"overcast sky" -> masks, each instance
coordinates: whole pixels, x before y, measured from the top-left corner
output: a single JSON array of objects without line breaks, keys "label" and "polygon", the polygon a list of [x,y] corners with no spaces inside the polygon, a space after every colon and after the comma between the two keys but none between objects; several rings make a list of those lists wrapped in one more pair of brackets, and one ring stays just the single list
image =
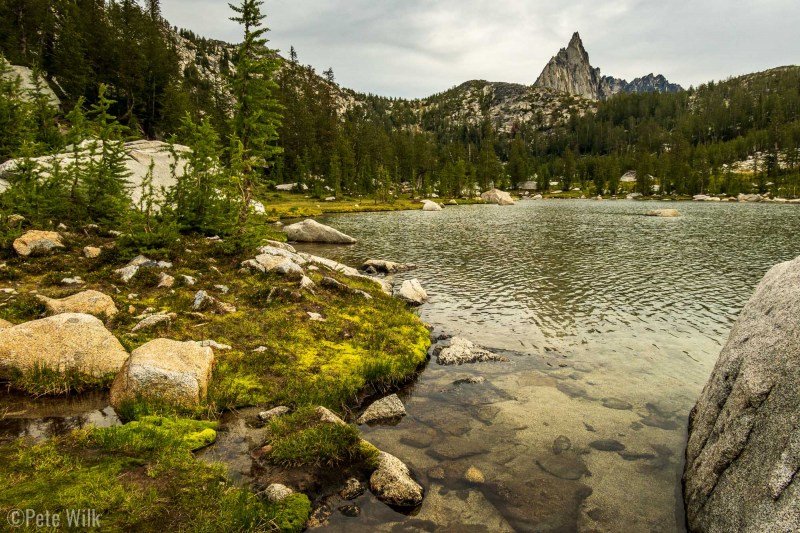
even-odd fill
[{"label": "overcast sky", "polygon": [[[568,43],[573,31],[579,31],[594,67],[601,67],[603,74],[630,79],[653,72],[686,86],[788,64],[800,64],[800,43],[797,26],[800,19],[800,0],[265,0],[270,42],[286,56],[294,44],[301,62],[314,66],[318,72],[332,66],[338,82],[345,87],[386,96],[425,97],[472,79],[532,84],[551,57]],[[231,13],[226,0],[161,0],[163,15],[173,24],[209,37],[237,43],[241,38],[238,26],[227,19]]]}]

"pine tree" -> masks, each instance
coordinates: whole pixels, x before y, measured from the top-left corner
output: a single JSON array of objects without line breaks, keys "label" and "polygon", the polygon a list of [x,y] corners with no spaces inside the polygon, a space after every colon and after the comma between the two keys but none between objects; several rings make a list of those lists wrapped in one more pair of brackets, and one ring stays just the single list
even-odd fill
[{"label": "pine tree", "polygon": [[267,17],[261,12],[262,0],[242,0],[240,5],[228,4],[238,15],[230,19],[244,26],[244,39],[238,50],[235,60],[236,74],[233,80],[233,91],[236,103],[232,127],[232,149],[240,160],[239,188],[241,201],[239,211],[238,224],[241,232],[245,226],[256,186],[258,181],[282,150],[278,145],[278,129],[281,123],[281,107],[273,93],[278,87],[273,78],[278,66],[274,52],[267,48],[267,40],[264,36],[269,30],[261,22]]}]

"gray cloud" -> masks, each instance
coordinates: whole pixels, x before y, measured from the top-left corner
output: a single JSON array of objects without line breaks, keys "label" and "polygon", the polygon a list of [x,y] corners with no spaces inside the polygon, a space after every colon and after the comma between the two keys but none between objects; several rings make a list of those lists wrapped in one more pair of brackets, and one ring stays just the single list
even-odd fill
[{"label": "gray cloud", "polygon": [[[496,0],[266,0],[265,7],[272,46],[286,54],[293,44],[302,62],[314,66],[319,71],[332,66],[340,84],[361,91],[389,96],[424,97],[474,78],[532,84],[550,57],[567,44],[573,32],[579,30],[593,63],[606,74],[631,79],[654,71],[686,86],[797,62],[800,52],[795,26],[800,18],[800,1],[784,0]],[[239,28],[227,19],[231,14],[225,0],[162,0],[162,13],[173,24],[203,35],[236,43],[240,38]]]}]

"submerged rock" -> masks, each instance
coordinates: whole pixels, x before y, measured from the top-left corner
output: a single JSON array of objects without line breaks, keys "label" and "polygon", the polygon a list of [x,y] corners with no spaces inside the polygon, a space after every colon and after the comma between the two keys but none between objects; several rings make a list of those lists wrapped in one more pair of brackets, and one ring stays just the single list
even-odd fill
[{"label": "submerged rock", "polygon": [[654,217],[673,218],[682,217],[681,213],[676,209],[658,209],[660,210],[655,210],[648,213],[647,212],[647,216]]},{"label": "submerged rock", "polygon": [[396,393],[372,403],[357,420],[357,424],[362,424],[371,423],[383,420],[387,420],[401,417],[406,415],[406,409]]},{"label": "submerged rock", "polygon": [[301,222],[282,228],[290,241],[319,243],[340,244],[352,244],[357,243],[355,239],[333,228],[319,223],[312,219],[308,219]]},{"label": "submerged rock", "polygon": [[797,429],[800,418],[800,259],[775,266],[768,272],[741,313],[720,356],[710,379],[690,415],[684,482],[687,516],[690,531],[728,532],[800,531],[800,434]]},{"label": "submerged rock", "polygon": [[464,475],[464,479],[469,483],[477,485],[481,485],[485,483],[486,479],[484,475],[480,470],[473,466],[470,466],[467,470]]},{"label": "submerged rock", "polygon": [[23,371],[30,371],[37,366],[60,372],[75,371],[82,374],[100,377],[117,373],[128,358],[128,354],[114,335],[109,332],[98,318],[87,314],[66,313],[26,323],[0,330],[0,376],[8,378],[14,370]]},{"label": "submerged rock", "polygon": [[509,360],[505,357],[495,354],[477,346],[467,339],[460,337],[455,337],[449,340],[449,345],[443,348],[438,354],[437,359],[437,363],[441,365],[457,365],[480,362],[491,361],[499,361],[504,362]]},{"label": "submerged rock", "polygon": [[408,263],[406,264],[383,260],[371,259],[364,262],[361,269],[374,268],[377,272],[387,274],[394,274],[416,269],[418,267],[414,264]]},{"label": "submerged rock", "polygon": [[485,202],[492,204],[495,204],[503,206],[511,205],[515,205],[515,202],[509,193],[496,189],[492,189],[488,191],[481,194],[481,199]]},{"label": "submerged rock", "polygon": [[355,478],[350,478],[346,481],[345,485],[339,493],[342,498],[346,500],[352,500],[356,498],[362,494],[366,491],[365,485]]},{"label": "submerged rock", "polygon": [[589,446],[594,449],[599,451],[618,452],[625,450],[626,446],[620,442],[616,440],[612,439],[600,439],[602,440],[597,440],[590,443]]},{"label": "submerged rock", "polygon": [[412,508],[421,504],[424,496],[423,488],[411,477],[408,467],[396,457],[385,452],[380,452],[378,456],[378,467],[370,477],[370,489],[378,499],[390,505],[403,508]]},{"label": "submerged rock", "polygon": [[142,398],[191,407],[195,406],[205,399],[211,376],[214,357],[212,349],[208,347],[202,347],[192,341],[182,342],[166,339],[156,339],[145,344],[132,352],[113,382],[110,394],[111,404],[116,409],[126,401]]},{"label": "submerged rock", "polygon": [[27,232],[13,242],[13,247],[17,254],[23,257],[27,257],[37,253],[45,253],[57,249],[64,248],[64,245],[59,234],[57,232],[32,230]]},{"label": "submerged rock", "polygon": [[39,300],[43,302],[49,315],[55,315],[67,313],[77,313],[88,314],[99,317],[112,317],[117,314],[118,310],[110,296],[94,290],[87,290],[65,298],[59,299],[53,299],[43,296],[38,296]]}]

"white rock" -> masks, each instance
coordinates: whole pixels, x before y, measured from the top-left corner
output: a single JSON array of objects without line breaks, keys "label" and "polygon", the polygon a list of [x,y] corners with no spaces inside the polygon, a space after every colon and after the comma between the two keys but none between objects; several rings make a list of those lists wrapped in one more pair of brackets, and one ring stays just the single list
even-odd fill
[{"label": "white rock", "polygon": [[405,280],[395,295],[396,296],[401,299],[412,305],[421,305],[427,301],[429,297],[418,280],[416,278],[411,280]]},{"label": "white rock", "polygon": [[355,239],[328,226],[323,225],[310,218],[301,222],[282,228],[290,241],[323,243],[334,244],[352,244],[357,243]]},{"label": "white rock", "polygon": [[481,194],[481,199],[488,203],[495,204],[503,206],[512,205],[516,205],[513,199],[509,193],[496,189],[491,190]]},{"label": "white rock", "polygon": [[438,211],[442,211],[442,207],[437,203],[429,200],[424,200],[422,210],[425,211],[431,211],[433,212]]}]

